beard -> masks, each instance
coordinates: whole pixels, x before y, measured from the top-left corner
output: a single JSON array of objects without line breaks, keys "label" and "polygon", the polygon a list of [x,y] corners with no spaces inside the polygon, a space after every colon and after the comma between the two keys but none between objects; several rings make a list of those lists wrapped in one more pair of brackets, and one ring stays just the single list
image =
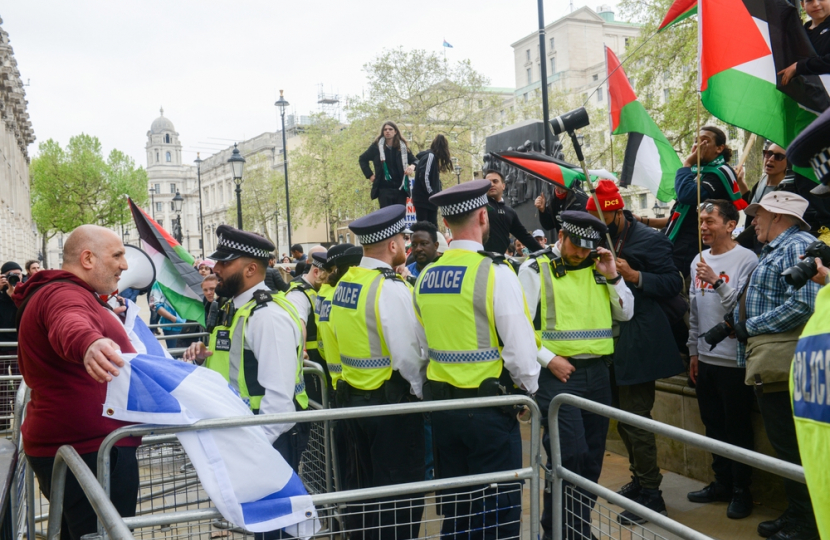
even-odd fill
[{"label": "beard", "polygon": [[241,270],[240,271],[225,278],[219,278],[219,282],[215,289],[215,295],[228,298],[232,298],[236,296],[241,292],[243,284],[243,274]]}]

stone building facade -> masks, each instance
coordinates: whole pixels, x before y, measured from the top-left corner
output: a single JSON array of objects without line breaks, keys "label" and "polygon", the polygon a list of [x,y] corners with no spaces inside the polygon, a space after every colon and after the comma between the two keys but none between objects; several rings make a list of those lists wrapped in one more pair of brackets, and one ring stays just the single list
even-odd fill
[{"label": "stone building facade", "polygon": [[0,121],[0,186],[0,259],[0,263],[11,260],[16,261],[22,265],[26,260],[38,258],[38,237],[31,218],[30,181],[29,171],[30,159],[28,148],[36,140],[27,109],[24,88],[10,42],[8,33],[0,26]]}]

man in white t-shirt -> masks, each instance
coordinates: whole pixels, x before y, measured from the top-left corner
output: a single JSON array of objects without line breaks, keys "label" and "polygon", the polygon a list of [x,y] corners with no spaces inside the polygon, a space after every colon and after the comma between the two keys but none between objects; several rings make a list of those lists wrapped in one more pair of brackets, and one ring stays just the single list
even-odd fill
[{"label": "man in white t-shirt", "polygon": [[[715,331],[705,334],[724,321],[724,316],[733,310],[740,292],[758,263],[756,255],[732,239],[732,233],[739,219],[738,213],[731,201],[713,199],[701,204],[699,216],[703,244],[711,247],[695,258],[691,265],[691,275],[695,277],[689,291],[690,305],[690,329],[688,343],[690,358],[690,378],[695,382],[701,417],[709,437],[744,448],[753,449],[753,434],[751,422],[751,405],[754,400],[751,388],[745,384],[745,368],[737,367],[737,340],[727,336],[713,346]],[[687,494],[689,501],[704,503],[719,501],[729,502],[726,515],[733,520],[751,515],[753,502],[749,487],[751,480],[751,467],[713,454],[715,481],[703,489]]]}]

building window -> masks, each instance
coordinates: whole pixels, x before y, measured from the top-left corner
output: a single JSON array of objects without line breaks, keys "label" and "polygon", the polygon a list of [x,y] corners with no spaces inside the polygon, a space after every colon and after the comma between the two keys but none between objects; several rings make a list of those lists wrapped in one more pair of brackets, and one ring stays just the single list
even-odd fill
[{"label": "building window", "polygon": [[528,101],[528,93],[525,93],[523,94],[524,102],[526,102]]},{"label": "building window", "polygon": [[159,226],[162,227],[163,227],[163,219],[160,219],[156,220]]},{"label": "building window", "polygon": [[627,37],[624,39],[624,43],[625,49],[628,49],[630,41],[630,39],[631,38]]},{"label": "building window", "polygon": [[159,194],[161,193],[160,188],[160,184],[154,184],[154,192],[155,194]]},{"label": "building window", "polygon": [[165,134],[165,143],[169,143],[168,144],[172,141],[170,141],[170,136],[169,134]]},{"label": "building window", "polygon": [[594,74],[592,80],[594,81],[598,81],[598,74]]},{"label": "building window", "polygon": [[170,207],[171,212],[175,212],[176,208],[175,207],[175,203],[172,201],[170,201]]},{"label": "building window", "polygon": [[526,52],[526,61],[529,62],[531,61],[531,53],[530,49],[527,49]]},{"label": "building window", "polygon": [[158,162],[159,162],[159,152],[156,152],[155,158],[156,157],[155,161]]},{"label": "building window", "polygon": [[176,185],[175,183],[171,183],[170,186],[170,192],[171,194],[175,194],[176,192]]},{"label": "building window", "polygon": [[668,102],[670,98],[670,89],[668,88],[664,88],[663,91],[663,95],[664,103]]},{"label": "building window", "polygon": [[63,237],[61,234],[58,239],[58,247],[59,249],[63,249],[64,242]]},{"label": "building window", "polygon": [[554,50],[554,46],[555,42],[553,37],[551,37],[549,41],[550,45],[550,50],[552,51]]},{"label": "building window", "polygon": [[550,65],[551,73],[552,75],[556,73],[556,60],[555,58],[551,58],[550,61]]},{"label": "building window", "polygon": [[526,72],[527,76],[527,83],[528,85],[532,83],[532,70],[531,68],[527,68]]},{"label": "building window", "polygon": [[639,198],[640,209],[647,209],[648,207],[647,194],[641,194],[640,193]]},{"label": "building window", "polygon": [[170,152],[166,152],[166,162],[171,162],[171,154]]},{"label": "building window", "polygon": [[163,203],[161,202],[157,202],[155,203],[156,207],[156,212],[162,212],[163,210]]},{"label": "building window", "polygon": [[597,91],[597,102],[602,102],[603,100],[603,88],[601,87],[599,87]]}]

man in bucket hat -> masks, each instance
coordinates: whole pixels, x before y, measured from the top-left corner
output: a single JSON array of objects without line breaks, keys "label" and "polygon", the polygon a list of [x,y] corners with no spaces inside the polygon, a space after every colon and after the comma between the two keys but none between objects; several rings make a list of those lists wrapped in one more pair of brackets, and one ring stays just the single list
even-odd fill
[{"label": "man in bucket hat", "polygon": [[[734,332],[738,342],[738,367],[746,367],[746,384],[753,386],[768,437],[779,458],[792,463],[801,464],[789,391],[789,372],[797,341],[813,311],[819,286],[811,281],[798,290],[787,284],[781,273],[799,262],[799,257],[815,239],[809,232],[810,226],[802,219],[809,202],[797,194],[786,192],[771,192],[764,196],[759,203],[748,206],[744,212],[752,218],[758,240],[765,244],[759,257],[759,263],[741,294],[732,314]],[[789,507],[779,519],[759,523],[759,535],[777,540],[797,540],[818,538],[813,510],[807,486],[792,480],[784,480]]]}]

